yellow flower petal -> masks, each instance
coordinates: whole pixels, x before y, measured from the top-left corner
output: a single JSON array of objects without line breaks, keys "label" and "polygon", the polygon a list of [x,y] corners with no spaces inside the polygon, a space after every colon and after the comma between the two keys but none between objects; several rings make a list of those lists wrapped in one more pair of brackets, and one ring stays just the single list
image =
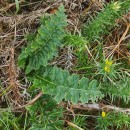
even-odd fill
[{"label": "yellow flower petal", "polygon": [[102,117],[105,117],[106,115],[106,114],[103,110],[102,112]]},{"label": "yellow flower petal", "polygon": [[110,71],[110,67],[106,66],[105,65],[104,69],[108,74]]},{"label": "yellow flower petal", "polygon": [[111,66],[113,62],[112,61],[108,61],[108,59],[106,59],[105,63],[107,66]]}]

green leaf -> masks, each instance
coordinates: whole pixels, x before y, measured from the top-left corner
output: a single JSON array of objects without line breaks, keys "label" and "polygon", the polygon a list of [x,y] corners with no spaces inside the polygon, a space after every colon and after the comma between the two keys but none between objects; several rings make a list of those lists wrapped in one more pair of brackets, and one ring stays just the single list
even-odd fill
[{"label": "green leaf", "polygon": [[32,126],[28,129],[31,130],[35,130],[35,129],[39,130],[43,129],[41,130],[53,130],[57,128],[58,130],[58,128],[62,128],[63,124],[63,121],[61,120],[63,117],[63,110],[62,108],[58,106],[58,108],[56,102],[52,99],[50,95],[48,95],[44,94],[43,96],[32,105],[27,108],[27,109],[31,115],[30,120],[30,126]]},{"label": "green leaf", "polygon": [[88,81],[90,80],[84,77],[80,79],[80,78],[78,75],[74,74],[70,75],[66,70],[63,70],[57,67],[48,67],[43,70],[40,70],[37,72],[38,74],[35,79],[33,85],[35,89],[35,87],[42,88],[43,92],[52,95],[57,102],[59,102],[63,100],[63,99],[67,101],[71,101],[72,103],[76,103],[80,102],[87,103],[90,101],[95,102],[102,98],[103,96],[99,88],[100,86],[97,82],[96,80]]},{"label": "green leaf", "polygon": [[20,8],[19,3],[19,1],[17,0],[15,0],[16,8],[16,14],[18,12]]},{"label": "green leaf", "polygon": [[[64,5],[60,6],[58,11],[54,14],[42,21],[44,21],[38,30],[38,33],[33,41],[29,42],[28,46],[24,49],[23,50],[21,54],[18,59],[18,65],[22,68],[26,70],[26,74],[30,73],[33,70],[37,70],[41,67],[43,66],[45,67],[47,66],[49,61],[53,59],[53,57],[57,56],[58,52],[58,47],[61,46],[62,42],[61,42],[64,36],[65,36],[65,32],[64,28],[66,27],[67,23],[66,16],[64,12],[64,7],[62,6]],[[57,20],[54,20],[55,19]]]},{"label": "green leaf", "polygon": [[118,99],[122,99],[125,103],[128,103],[130,99],[130,78],[126,77],[125,78],[118,80],[120,81],[115,82],[115,84],[111,83],[112,84],[108,83],[110,84],[106,83],[105,82],[103,86],[105,87],[102,88],[102,92],[106,94],[107,95],[109,95],[112,101],[115,99],[120,98]]}]

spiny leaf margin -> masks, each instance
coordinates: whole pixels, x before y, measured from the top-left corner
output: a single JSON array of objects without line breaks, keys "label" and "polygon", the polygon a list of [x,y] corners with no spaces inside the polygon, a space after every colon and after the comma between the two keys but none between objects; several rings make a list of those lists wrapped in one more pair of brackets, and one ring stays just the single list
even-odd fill
[{"label": "spiny leaf margin", "polygon": [[[80,102],[84,103],[88,103],[89,101],[96,102],[99,100],[97,99],[102,99],[103,97],[103,95],[100,90],[101,85],[97,83],[97,80],[95,80],[89,81],[89,79],[84,77],[80,78],[77,74],[73,74],[71,75],[67,70],[63,70],[55,66],[53,67],[49,67],[45,69],[41,70],[40,70],[38,74],[35,78],[33,83],[33,87],[36,88],[41,88],[44,93],[52,95],[57,102],[59,102],[63,100],[63,99],[66,101],[71,101],[72,103],[76,103]],[[39,73],[40,73],[42,74],[39,75]]]},{"label": "spiny leaf margin", "polygon": [[64,9],[64,5],[60,6],[57,12],[49,17],[50,18],[44,19],[46,20],[42,23],[45,23],[45,25],[42,24],[39,28],[38,30],[38,34],[37,34],[35,39],[25,48],[23,50],[18,59],[18,64],[21,68],[26,69],[26,74],[30,73],[33,70],[37,70],[42,66],[46,67],[47,66],[49,61],[52,60],[53,57],[57,55],[58,51],[58,46],[61,46],[62,42],[61,41],[62,39],[65,35],[65,29],[64,29],[67,25],[66,14],[65,16]]}]

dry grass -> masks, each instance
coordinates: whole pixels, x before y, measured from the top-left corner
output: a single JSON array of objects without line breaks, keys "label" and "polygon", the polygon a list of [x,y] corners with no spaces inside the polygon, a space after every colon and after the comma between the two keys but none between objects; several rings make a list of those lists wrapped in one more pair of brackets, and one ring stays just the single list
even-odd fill
[{"label": "dry grass", "polygon": [[41,16],[50,15],[51,12],[52,14],[55,8],[56,10],[61,3],[65,4],[66,12],[68,16],[68,22],[69,24],[67,29],[72,32],[75,33],[80,33],[82,23],[85,18],[85,14],[90,14],[89,10],[93,9],[90,7],[95,7],[100,8],[90,1],[86,0],[69,0],[71,1],[65,0],[54,1],[46,0],[47,1],[40,0],[36,2],[31,1],[27,3],[23,0],[20,1],[20,9],[18,13],[19,14],[16,14],[15,3],[9,2],[5,0],[1,0],[0,11],[0,74],[1,86],[0,93],[1,103],[5,104],[5,105],[9,104],[12,108],[26,104],[26,102],[29,98],[29,94],[27,92],[27,88],[29,87],[29,83],[27,82],[26,78],[17,65],[17,58],[20,52],[22,47],[26,44],[26,41],[24,36],[30,33],[36,32],[37,29],[39,25],[40,19]]},{"label": "dry grass", "polygon": [[[80,33],[83,22],[87,20],[89,15],[95,15],[95,12],[100,10],[103,5],[103,0],[94,0],[96,1],[90,0],[56,0],[52,1],[48,0],[40,0],[36,2],[32,0],[30,2],[26,2],[23,0],[20,1],[20,11],[16,15],[15,8],[15,3],[10,3],[5,0],[1,0],[0,11],[0,79],[1,83],[0,96],[1,104],[9,104],[13,107],[24,105],[30,98],[30,96],[27,92],[29,84],[24,75],[17,65],[17,58],[20,52],[22,47],[27,43],[24,36],[30,33],[36,32],[39,25],[41,16],[49,15],[55,11],[59,6],[62,2],[65,6],[66,12],[68,20],[68,25],[67,29],[75,34]],[[123,43],[124,39],[129,40],[130,36],[128,34],[129,29],[130,25],[126,24],[122,19],[116,22],[121,26],[113,31],[113,34],[106,37],[105,38],[104,54],[109,57],[114,53],[120,58],[125,58],[130,56],[130,53],[128,52],[124,42]],[[58,65],[62,65],[67,68],[71,67],[72,63],[68,62],[66,58],[67,54],[71,55],[71,48],[65,48],[65,49],[57,61],[53,61]],[[123,17],[129,22],[129,14]],[[72,60],[74,57],[72,54]],[[71,61],[74,63],[76,62]],[[114,35],[114,40],[113,38]]]},{"label": "dry grass", "polygon": [[[22,70],[17,66],[17,60],[18,56],[21,52],[21,48],[27,44],[25,37],[28,34],[36,32],[40,24],[40,17],[50,15],[58,8],[61,3],[63,3],[65,7],[67,16],[68,24],[67,29],[74,34],[80,34],[82,25],[85,22],[91,17],[88,16],[92,15],[92,16],[96,15],[96,11],[100,11],[103,6],[103,2],[106,0],[46,0],[40,0],[35,2],[34,0],[30,0],[30,2],[25,2],[24,0],[20,0],[20,11],[16,15],[15,3],[11,2],[7,2],[7,0],[0,0],[0,59],[0,104],[2,108],[6,108],[10,107],[12,111],[19,112],[23,112],[25,107],[34,103],[42,94],[41,92],[32,99],[30,94],[28,92],[28,88],[31,86]],[[116,60],[125,59],[130,66],[130,53],[126,45],[130,39],[130,13],[126,14],[122,19],[117,20],[118,25],[119,26],[113,29],[111,34],[104,37],[103,52],[106,57],[114,56]],[[73,50],[69,47],[67,47],[60,50],[60,56],[52,61],[52,64],[71,70],[69,69],[77,63],[76,58],[73,54]],[[67,115],[68,111],[73,115],[75,110],[92,110],[96,108],[93,105],[92,108],[88,108],[88,105],[84,106],[80,104],[74,105],[62,104],[62,101],[60,106],[64,106],[67,110]],[[115,109],[115,107],[107,106],[103,104],[95,104],[98,105],[103,105],[95,110],[104,108]],[[95,52],[90,52],[87,47],[87,52],[92,59]],[[75,125],[68,121],[66,121],[68,125]],[[123,110],[118,108],[118,112]],[[128,72],[127,75],[130,76]],[[75,128],[78,126],[74,126]],[[109,0],[106,1],[110,2]]]}]

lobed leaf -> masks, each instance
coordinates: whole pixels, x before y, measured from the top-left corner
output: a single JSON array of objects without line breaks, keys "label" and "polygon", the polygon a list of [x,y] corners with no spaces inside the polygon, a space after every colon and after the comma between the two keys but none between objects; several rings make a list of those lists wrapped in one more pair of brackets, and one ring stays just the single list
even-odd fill
[{"label": "lobed leaf", "polygon": [[[88,103],[90,101],[95,102],[102,98],[103,96],[99,88],[100,86],[97,82],[96,80],[89,81],[89,79],[84,77],[80,78],[78,75],[74,74],[70,75],[68,71],[60,69],[61,68],[55,67],[50,67],[43,70],[40,70],[40,76],[36,76],[36,77],[33,84],[34,87],[42,88],[43,92],[49,94],[53,96],[57,102],[59,102],[63,100],[70,101],[74,103],[80,102],[84,103]],[[38,73],[39,75],[39,72]]]},{"label": "lobed leaf", "polygon": [[61,41],[65,34],[64,28],[66,27],[67,23],[66,16],[64,13],[64,7],[62,6],[60,6],[58,11],[54,14],[49,17],[50,18],[45,18],[42,23],[46,24],[44,25],[42,24],[38,30],[38,33],[33,41],[25,48],[23,50],[21,54],[18,59],[18,64],[21,68],[26,69],[26,74],[30,73],[33,70],[37,70],[42,66],[46,67],[47,66],[49,61],[52,60],[53,57],[57,55],[58,50],[57,50],[60,45],[61,47],[62,42]]}]

